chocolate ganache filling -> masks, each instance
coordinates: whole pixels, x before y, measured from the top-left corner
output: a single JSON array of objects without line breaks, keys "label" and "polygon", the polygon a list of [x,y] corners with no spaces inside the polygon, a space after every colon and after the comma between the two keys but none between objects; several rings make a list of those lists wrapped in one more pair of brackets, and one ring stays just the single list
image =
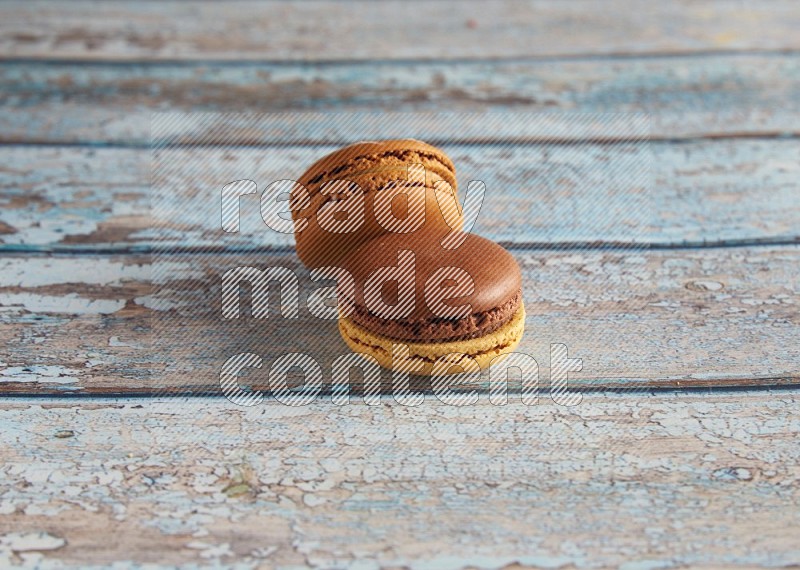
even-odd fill
[{"label": "chocolate ganache filling", "polygon": [[494,332],[510,321],[520,306],[522,295],[520,289],[514,296],[500,306],[486,311],[473,313],[461,319],[455,318],[432,317],[427,319],[383,319],[371,313],[365,308],[356,306],[350,318],[359,325],[390,338],[421,342],[443,342],[476,338]]}]

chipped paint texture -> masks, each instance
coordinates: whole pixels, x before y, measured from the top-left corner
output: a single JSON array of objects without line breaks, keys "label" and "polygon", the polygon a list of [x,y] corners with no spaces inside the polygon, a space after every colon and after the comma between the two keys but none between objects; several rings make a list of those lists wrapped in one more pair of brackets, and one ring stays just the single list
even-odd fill
[{"label": "chipped paint texture", "polygon": [[[586,142],[568,147],[508,143],[490,149],[451,142],[444,147],[457,165],[462,188],[471,179],[484,180],[489,193],[474,230],[487,237],[509,243],[599,241],[633,241],[652,244],[731,243],[744,239],[769,241],[797,237],[800,209],[795,185],[800,169],[800,142],[796,140],[726,139],[673,142],[658,141],[618,146]],[[218,192],[231,179],[251,178],[263,189],[274,180],[298,178],[304,167],[335,148],[329,145],[292,146],[271,149],[266,158],[261,148],[172,148],[160,169],[162,195],[173,194],[178,204],[193,196],[193,208],[160,209],[162,229],[155,231],[150,213],[151,197],[148,182],[152,159],[148,150],[10,146],[3,151],[15,168],[0,172],[0,250],[61,251],[99,247],[121,250],[151,246],[157,239],[162,246],[292,247],[293,237],[269,230],[260,218],[257,196],[242,200],[241,233],[225,235],[218,226]],[[647,192],[642,193],[643,177],[612,176],[607,170],[608,163],[648,170]],[[597,216],[598,204],[617,213]],[[456,137],[459,133],[436,133],[436,138]],[[799,69],[782,71],[783,76],[800,75]],[[260,123],[267,129],[267,115]]]},{"label": "chipped paint texture", "polygon": [[99,314],[111,314],[123,308],[125,304],[124,300],[96,300],[81,298],[76,294],[71,294],[59,296],[43,295],[38,295],[26,293],[17,294],[7,293],[2,296],[2,311],[12,311],[19,309],[30,312],[53,313],[67,311],[76,315]]},{"label": "chipped paint texture", "polygon": [[[535,357],[540,365],[542,383],[548,381],[550,342],[565,342],[572,357],[583,359],[583,370],[569,377],[581,386],[629,388],[798,384],[800,377],[800,245],[646,251],[636,254],[608,251],[559,252],[520,248],[511,250],[522,267],[527,331],[519,350]],[[253,263],[253,257],[209,254],[158,261],[158,290],[151,288],[149,258],[138,255],[82,255],[80,264],[72,256],[0,258],[0,341],[6,348],[3,359],[7,366],[65,366],[76,371],[77,385],[84,391],[121,394],[164,388],[199,391],[216,390],[222,361],[239,350],[246,326],[260,331],[246,342],[259,353],[288,353],[300,346],[312,347],[330,383],[330,361],[347,350],[332,322],[312,318],[304,303],[317,284],[310,281],[294,255],[265,253],[258,255],[258,264],[291,267],[300,275],[300,317],[229,323],[220,318],[218,276],[234,265]],[[26,375],[25,382],[4,381],[4,389],[15,392],[60,393],[64,388],[42,375],[35,384]],[[265,372],[254,378],[266,389],[268,380]],[[184,334],[185,326],[204,334]]]},{"label": "chipped paint texture", "polygon": [[[112,11],[98,13],[91,2],[79,2],[67,12],[54,2],[31,4],[22,0],[5,2],[0,13],[0,44],[5,52],[16,57],[92,60],[198,60],[205,61],[250,60],[262,61],[266,52],[275,61],[341,60],[486,59],[617,54],[668,54],[692,52],[785,49],[800,47],[796,33],[797,11],[793,0],[774,0],[767,4],[756,3],[743,7],[737,3],[664,5],[656,4],[643,11],[635,0],[619,0],[603,6],[589,0],[539,2],[534,11],[525,3],[507,3],[496,0],[456,10],[450,3],[435,3],[424,10],[405,10],[401,0],[394,0],[347,10],[325,4],[308,6],[285,0],[275,1],[271,9],[262,8],[255,2],[238,2],[242,9],[202,4],[198,7],[182,1],[167,1],[157,9],[149,4],[125,4]],[[223,39],[216,34],[235,29],[237,33]],[[309,19],[314,15],[316,33],[309,33]],[[341,34],[342,30],[359,32]]]},{"label": "chipped paint texture", "polygon": [[[538,0],[530,2],[427,3],[424,10],[407,10],[399,0],[362,4],[351,10],[323,2],[121,2],[100,11],[94,2],[0,2],[0,348],[0,538],[0,568],[91,569],[308,568],[374,570],[786,568],[800,568],[800,393],[785,388],[800,383],[800,267],[798,177],[800,170],[800,15],[795,0],[655,3]],[[576,408],[560,408],[543,396],[537,406],[443,405],[432,397],[413,409],[384,397],[378,406],[335,406],[325,397],[299,409],[266,402],[245,410],[210,398],[134,399],[158,386],[199,389],[213,357],[188,334],[152,343],[151,319],[176,314],[216,349],[230,339],[205,301],[225,260],[209,254],[196,264],[180,257],[159,261],[160,291],[151,291],[147,249],[160,237],[177,246],[218,245],[215,220],[200,209],[176,209],[158,232],[149,218],[152,110],[176,112],[338,110],[371,111],[375,137],[387,129],[382,111],[523,110],[552,114],[648,113],[653,223],[634,235],[610,216],[552,216],[540,184],[549,180],[585,214],[602,202],[619,213],[645,195],[626,175],[610,184],[595,177],[630,154],[603,119],[561,136],[570,144],[537,144],[516,121],[500,121],[489,150],[471,143],[487,134],[479,120],[446,130],[429,115],[417,137],[448,142],[462,182],[488,166],[488,201],[476,226],[480,234],[513,243],[525,276],[528,329],[524,348],[539,356],[551,341],[568,341],[571,350],[611,393],[588,392]],[[212,120],[192,131],[178,120],[169,135],[205,147],[176,150],[177,165],[193,162],[204,167],[163,173],[177,196],[215,195],[221,173],[241,173],[263,184],[292,175],[326,152],[341,132],[297,128],[290,112],[263,130],[246,117],[235,134]],[[602,244],[621,238],[671,249],[634,253],[524,249],[526,243],[587,240]],[[291,237],[269,233],[245,218],[235,246],[291,247]],[[337,335],[317,322],[299,318],[293,333],[311,346],[336,349]],[[287,337],[271,322],[256,334],[283,350]],[[708,387],[707,393],[669,391],[686,385]],[[196,356],[187,367],[178,366],[183,352]],[[197,297],[177,294],[190,281]]]},{"label": "chipped paint texture", "polygon": [[39,287],[58,284],[72,284],[77,288],[93,285],[118,285],[130,280],[146,280],[149,276],[149,266],[142,264],[124,264],[114,260],[103,258],[96,259],[89,263],[78,263],[72,258],[28,258],[8,257],[0,259],[0,287]]},{"label": "chipped paint texture", "polygon": [[[472,568],[530,567],[535,568],[667,568],[744,565],[787,566],[800,563],[796,538],[800,523],[800,420],[797,416],[798,394],[786,391],[742,394],[588,395],[580,406],[565,409],[544,401],[533,408],[520,405],[451,407],[429,401],[416,408],[405,408],[386,398],[377,408],[358,404],[337,408],[328,399],[300,409],[271,403],[251,410],[216,401],[83,400],[79,403],[19,401],[0,406],[7,428],[1,434],[0,554],[21,560],[24,553],[35,550],[45,568],[59,562],[97,566],[114,559],[138,563],[217,565],[238,562],[247,568],[337,567]],[[72,438],[57,437],[61,429],[74,432]]]},{"label": "chipped paint texture", "polygon": [[29,365],[27,366],[7,367],[0,370],[0,383],[5,382],[38,382],[44,379],[51,383],[64,384],[75,383],[79,381],[77,376],[81,374],[80,370],[72,369],[61,366],[49,365]]}]

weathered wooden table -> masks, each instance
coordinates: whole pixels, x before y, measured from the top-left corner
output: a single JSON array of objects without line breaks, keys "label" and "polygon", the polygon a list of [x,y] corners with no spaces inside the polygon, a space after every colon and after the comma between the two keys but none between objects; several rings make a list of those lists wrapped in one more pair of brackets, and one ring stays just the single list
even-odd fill
[{"label": "weathered wooden table", "polygon": [[[796,2],[541,2],[426,3],[236,2],[89,3],[7,2],[0,5],[0,343],[0,567],[19,564],[42,567],[137,566],[157,567],[564,568],[794,567],[800,565],[800,154],[800,9]],[[563,247],[580,227],[543,230],[554,243],[534,239],[525,221],[537,197],[510,190],[482,213],[482,232],[507,244],[521,262],[532,308],[525,347],[534,350],[540,323],[565,326],[577,340],[605,330],[603,343],[587,343],[579,355],[595,374],[579,406],[563,407],[542,396],[538,404],[448,406],[432,400],[410,409],[385,396],[380,406],[336,406],[326,396],[305,407],[286,407],[268,398],[255,408],[238,408],[169,371],[172,346],[153,341],[150,290],[150,129],[152,112],[317,110],[648,113],[653,216],[644,241],[628,254],[611,226],[578,249]],[[450,132],[433,132],[460,165],[489,160],[514,180],[536,171],[530,153],[547,163],[555,147],[538,141],[495,138],[505,151],[486,159],[483,148]],[[602,132],[586,139],[557,143],[575,149],[557,159],[579,175],[614,161],[617,138]],[[246,162],[268,135],[254,130],[242,148],[213,143],[208,164]],[[301,162],[329,148],[323,140],[295,140],[286,146]],[[154,390],[179,386],[189,397],[153,401]],[[263,258],[297,264],[290,250],[265,250]],[[192,261],[177,259],[176,275],[193,270]],[[627,349],[623,360],[608,345],[611,337]],[[172,245],[191,247],[189,227]],[[186,138],[186,156],[205,150]],[[589,274],[611,275],[601,290]],[[594,197],[578,193],[570,197],[578,206]]]}]

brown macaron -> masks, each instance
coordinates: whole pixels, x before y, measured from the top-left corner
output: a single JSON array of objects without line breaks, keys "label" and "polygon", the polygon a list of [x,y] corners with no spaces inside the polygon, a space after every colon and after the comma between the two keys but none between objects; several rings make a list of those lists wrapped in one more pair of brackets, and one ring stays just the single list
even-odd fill
[{"label": "brown macaron", "polygon": [[[464,242],[456,249],[444,249],[436,237],[424,232],[419,234],[393,234],[380,236],[361,246],[347,260],[346,268],[354,278],[355,290],[349,298],[340,297],[340,311],[345,318],[339,320],[340,333],[345,341],[354,351],[371,355],[384,367],[397,368],[393,358],[394,345],[404,344],[415,367],[413,373],[431,375],[436,360],[455,353],[472,358],[482,370],[496,359],[514,350],[522,338],[525,316],[521,287],[521,273],[515,258],[498,244],[476,235],[464,235]],[[456,367],[443,373],[454,373],[464,371]],[[457,356],[451,364],[458,364],[461,357]]]},{"label": "brown macaron", "polygon": [[[298,180],[299,185],[292,194],[292,214],[297,230],[295,234],[297,255],[307,267],[338,266],[348,254],[370,239],[393,232],[424,231],[437,235],[445,235],[453,229],[461,230],[463,219],[458,203],[455,168],[448,156],[441,150],[424,142],[411,139],[360,142],[338,150],[318,160]],[[437,199],[435,187],[447,190]]]}]

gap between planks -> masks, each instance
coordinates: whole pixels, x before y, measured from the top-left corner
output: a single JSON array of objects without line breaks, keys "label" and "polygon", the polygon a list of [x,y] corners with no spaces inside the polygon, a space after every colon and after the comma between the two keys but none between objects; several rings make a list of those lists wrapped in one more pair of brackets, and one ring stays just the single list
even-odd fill
[{"label": "gap between planks", "polygon": [[315,68],[358,65],[387,66],[402,66],[428,64],[435,65],[448,64],[537,63],[594,61],[601,62],[619,60],[689,58],[771,56],[779,57],[800,55],[800,48],[753,48],[733,50],[717,49],[699,49],[691,51],[658,51],[594,53],[590,52],[565,54],[483,57],[384,59],[324,59],[309,61],[286,60],[262,58],[258,59],[172,59],[168,58],[150,59],[129,59],[115,60],[74,57],[64,59],[28,56],[17,57],[0,55],[0,64],[18,65],[79,66],[103,66],[124,68],[130,66],[198,67],[224,65],[228,67],[256,67],[263,66],[290,67],[302,64],[312,64]]},{"label": "gap between planks", "polygon": [[[579,146],[587,144],[610,145],[645,141],[654,143],[675,144],[710,141],[739,140],[782,141],[800,140],[800,128],[796,131],[750,131],[697,134],[686,136],[647,135],[646,140],[639,136],[609,136],[520,138],[509,137],[503,138],[459,139],[429,137],[424,141],[435,146],[454,143],[466,147],[491,147],[511,144],[522,147],[542,145],[555,146]],[[333,139],[318,139],[296,140],[285,142],[240,143],[172,141],[162,143],[150,142],[93,140],[59,141],[26,137],[18,139],[12,137],[0,140],[0,149],[10,147],[99,149],[146,150],[168,149],[266,150],[293,148],[313,148],[323,146],[337,145],[341,142]]]},{"label": "gap between planks", "polygon": [[[645,244],[630,242],[517,242],[496,241],[500,245],[510,251],[523,251],[561,253],[572,251],[582,252],[593,251],[624,253],[671,250],[670,251],[727,248],[744,248],[800,245],[800,237],[775,238],[748,238],[737,240],[690,242],[667,244]],[[104,246],[91,247],[18,245],[0,246],[0,254],[7,257],[18,256],[50,256],[71,257],[104,255],[125,256],[137,256],[158,254],[161,258],[177,257],[189,254],[198,256],[226,254],[230,255],[245,254],[282,255],[294,255],[295,247],[290,245],[265,248],[255,248],[169,247],[168,251],[160,251],[157,246],[122,246],[117,248]]]}]

